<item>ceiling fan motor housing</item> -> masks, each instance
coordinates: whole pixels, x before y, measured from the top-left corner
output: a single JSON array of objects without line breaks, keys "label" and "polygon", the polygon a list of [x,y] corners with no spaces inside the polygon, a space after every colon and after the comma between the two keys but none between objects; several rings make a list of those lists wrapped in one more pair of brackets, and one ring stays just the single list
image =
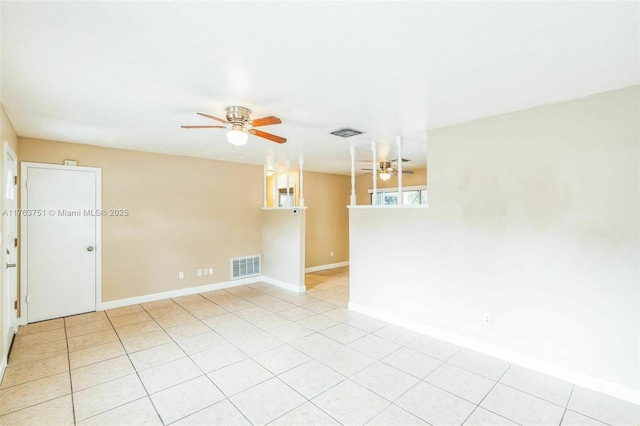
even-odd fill
[{"label": "ceiling fan motor housing", "polygon": [[250,121],[250,115],[251,111],[247,108],[239,106],[231,106],[226,108],[226,117],[227,121],[235,125],[244,125]]},{"label": "ceiling fan motor housing", "polygon": [[390,170],[392,169],[391,164],[391,162],[387,161],[383,161],[385,162],[380,162],[380,167],[382,171]]}]

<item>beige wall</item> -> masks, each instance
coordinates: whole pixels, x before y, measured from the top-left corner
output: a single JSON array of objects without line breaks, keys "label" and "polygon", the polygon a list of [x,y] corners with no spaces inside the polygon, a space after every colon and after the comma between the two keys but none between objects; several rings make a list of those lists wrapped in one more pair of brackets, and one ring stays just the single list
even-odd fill
[{"label": "beige wall", "polygon": [[[627,389],[640,389],[640,366],[639,187],[639,90],[636,86],[576,100],[497,116],[465,124],[433,130],[429,134],[429,209],[352,209],[350,216],[351,245],[351,302],[453,334],[536,365],[571,375],[572,380],[596,383],[590,378],[601,379],[628,396]],[[493,323],[489,328],[483,325],[483,312],[492,312]],[[379,234],[385,234],[385,247],[379,244]]]},{"label": "beige wall", "polygon": [[[86,145],[20,138],[20,161],[62,164],[64,159],[78,160],[78,165],[102,168],[102,208],[130,209],[130,217],[104,217],[102,224],[102,302],[231,280],[230,279],[230,258],[260,254],[262,223],[262,167],[194,158],[113,149]],[[195,269],[214,267],[214,275],[197,277]],[[185,279],[178,279],[179,271],[184,271]]]},{"label": "beige wall", "polygon": [[[368,191],[373,188],[372,174],[364,174],[356,176],[356,201],[357,205],[371,205],[371,195]],[[403,187],[427,185],[427,173],[426,168],[412,170],[415,172],[411,175],[405,174],[403,176],[402,182]],[[398,184],[398,179],[396,176],[392,176],[388,181],[384,181],[378,178],[377,183],[377,188],[397,188]],[[350,182],[349,184],[349,194],[350,192]]]},{"label": "beige wall", "polygon": [[[5,112],[4,107],[0,104],[0,141],[3,145],[6,141],[16,155],[19,155],[18,148],[18,139],[15,131],[10,121]],[[7,301],[5,301],[5,292],[4,273],[0,273],[0,299],[3,303],[0,303],[0,331],[2,331],[2,338],[0,338],[0,359],[4,357],[5,353],[8,349],[5,345],[4,326],[5,311],[4,309]],[[5,176],[4,163],[4,159],[0,159],[0,181],[2,185],[1,189],[5,187],[4,176]],[[4,211],[4,196],[0,196],[0,211]],[[0,222],[0,231],[2,226]],[[4,271],[4,266],[1,270]]]},{"label": "beige wall", "polygon": [[[347,207],[349,203],[350,189],[350,177],[341,175],[310,172],[304,172],[304,191],[305,203],[308,207],[307,212],[306,243],[306,268],[349,261],[349,215]],[[333,257],[329,254],[333,251]]]},{"label": "beige wall", "polygon": [[[303,176],[305,204],[308,208],[306,212],[306,268],[344,262],[349,260],[349,250],[348,229],[349,219],[347,206],[349,202],[351,184],[349,176],[305,171]],[[273,207],[273,180],[276,175],[279,188],[286,188],[286,173],[280,173],[268,178],[267,194],[268,193],[267,203],[269,207]],[[296,205],[299,200],[299,177],[298,170],[292,170],[290,174],[290,186],[294,187]]]}]

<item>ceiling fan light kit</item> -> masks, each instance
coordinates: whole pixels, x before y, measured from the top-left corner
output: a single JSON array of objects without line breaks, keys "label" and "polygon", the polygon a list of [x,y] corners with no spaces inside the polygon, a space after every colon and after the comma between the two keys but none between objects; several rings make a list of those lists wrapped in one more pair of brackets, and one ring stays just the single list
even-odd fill
[{"label": "ceiling fan light kit", "polygon": [[180,126],[183,128],[224,128],[229,129],[226,135],[228,142],[235,146],[246,144],[248,137],[248,133],[280,144],[287,142],[285,138],[255,129],[257,127],[277,124],[281,124],[281,120],[277,117],[273,116],[264,117],[259,119],[251,120],[250,115],[251,111],[247,108],[240,106],[231,106],[226,108],[226,120],[210,115],[202,113],[197,114],[224,124],[223,126],[218,125],[214,126],[194,126],[190,125]]},{"label": "ceiling fan light kit", "polygon": [[[378,172],[377,175],[380,179],[384,181],[388,181],[392,176],[398,176],[398,170],[393,167],[392,163],[397,163],[399,160],[392,160],[390,161],[380,161],[377,167]],[[402,174],[414,174],[414,172],[410,170],[402,170]],[[402,162],[406,162],[411,161],[406,159],[401,159]],[[373,170],[370,168],[362,168],[362,170]]]},{"label": "ceiling fan light kit", "polygon": [[234,126],[226,135],[228,142],[233,145],[238,146],[246,144],[248,137],[247,133],[246,133],[240,128]]}]

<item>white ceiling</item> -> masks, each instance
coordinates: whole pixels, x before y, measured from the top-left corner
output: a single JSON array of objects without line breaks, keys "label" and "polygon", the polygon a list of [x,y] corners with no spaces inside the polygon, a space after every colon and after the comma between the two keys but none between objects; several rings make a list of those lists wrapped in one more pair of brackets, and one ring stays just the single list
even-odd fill
[{"label": "white ceiling", "polygon": [[[1,87],[0,98],[13,125],[20,136],[260,164],[305,156],[306,170],[349,173],[349,143],[356,143],[359,160],[369,159],[371,138],[381,143],[379,160],[395,158],[395,136],[405,136],[405,157],[414,160],[404,166],[412,169],[426,163],[426,130],[535,106],[633,85],[639,83],[639,2],[160,2],[1,2]],[[203,112],[222,117],[228,105],[243,105],[253,110],[252,118],[276,114],[284,124],[261,128],[289,139],[283,146],[251,136],[247,145],[232,151],[223,129],[184,130],[182,124],[217,124],[194,113]],[[328,133],[345,125],[367,132],[361,136],[344,140]]]}]

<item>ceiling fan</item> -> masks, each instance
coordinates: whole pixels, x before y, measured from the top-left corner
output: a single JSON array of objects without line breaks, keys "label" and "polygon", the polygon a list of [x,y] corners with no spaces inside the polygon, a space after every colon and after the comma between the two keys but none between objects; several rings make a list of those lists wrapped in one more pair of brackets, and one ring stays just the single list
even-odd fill
[{"label": "ceiling fan", "polygon": [[[378,175],[381,179],[385,181],[389,180],[393,176],[398,176],[398,171],[392,167],[392,163],[396,163],[398,160],[393,160],[391,161],[380,161],[378,167],[377,166]],[[413,174],[414,172],[410,170],[403,170],[401,174]],[[360,170],[374,170],[371,168],[363,168]],[[401,161],[409,161],[404,159]]]},{"label": "ceiling fan", "polygon": [[197,114],[219,122],[224,123],[224,125],[183,125],[182,128],[225,128],[230,130],[227,133],[227,141],[233,145],[243,145],[247,142],[248,134],[251,134],[281,144],[286,142],[286,138],[278,136],[256,129],[258,127],[276,124],[280,124],[281,120],[278,117],[272,116],[251,120],[250,115],[251,111],[247,108],[239,106],[231,106],[226,108],[226,120],[210,115],[202,113]]}]

